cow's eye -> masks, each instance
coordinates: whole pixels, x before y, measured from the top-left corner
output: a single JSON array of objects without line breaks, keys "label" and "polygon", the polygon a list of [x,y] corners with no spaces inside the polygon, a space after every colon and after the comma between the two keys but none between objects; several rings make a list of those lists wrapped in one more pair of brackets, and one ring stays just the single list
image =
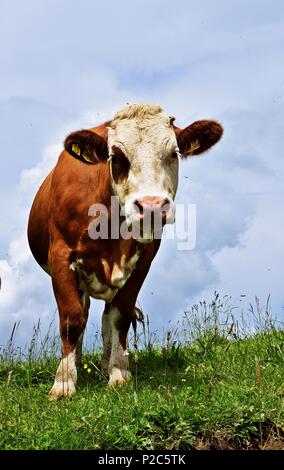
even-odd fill
[{"label": "cow's eye", "polygon": [[111,162],[112,172],[113,178],[116,183],[121,183],[127,179],[129,170],[130,168],[130,163],[128,159],[121,150],[117,148],[113,148],[114,152],[116,152],[111,155]]},{"label": "cow's eye", "polygon": [[120,158],[116,155],[112,155],[111,161],[112,165],[119,165],[120,161]]},{"label": "cow's eye", "polygon": [[130,169],[129,168],[130,166],[130,163],[128,159],[125,155],[121,153],[120,155],[115,155],[117,154],[112,155],[111,160],[112,167],[113,166]]}]

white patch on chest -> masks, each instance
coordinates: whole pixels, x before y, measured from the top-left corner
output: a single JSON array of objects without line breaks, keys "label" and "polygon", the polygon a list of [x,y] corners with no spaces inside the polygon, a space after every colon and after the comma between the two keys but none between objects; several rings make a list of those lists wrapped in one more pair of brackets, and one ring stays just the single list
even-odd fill
[{"label": "white patch on chest", "polygon": [[121,262],[121,267],[120,265],[119,267],[117,263],[114,263],[113,270],[112,269],[111,281],[112,285],[117,286],[115,287],[121,288],[123,287],[130,276],[132,272],[135,268],[137,262],[139,258],[139,254],[135,253],[128,261],[126,261],[124,256],[122,257]]},{"label": "white patch on chest", "polygon": [[94,298],[103,300],[109,303],[112,301],[119,289],[123,287],[129,278],[136,265],[140,255],[136,252],[127,262],[124,255],[122,256],[120,266],[115,262],[111,274],[111,286],[101,283],[95,273],[87,274],[83,267],[83,259],[78,259],[70,264],[70,269],[78,272],[80,280],[79,283],[79,288]]}]

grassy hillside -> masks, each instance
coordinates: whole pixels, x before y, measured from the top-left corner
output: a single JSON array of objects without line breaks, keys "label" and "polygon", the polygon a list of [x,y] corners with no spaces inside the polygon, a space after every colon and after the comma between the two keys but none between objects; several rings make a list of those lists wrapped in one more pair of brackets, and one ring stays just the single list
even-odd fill
[{"label": "grassy hillside", "polygon": [[193,448],[236,449],[284,449],[284,332],[277,328],[266,313],[265,321],[257,312],[252,311],[257,321],[248,335],[233,318],[231,310],[225,317],[220,314],[220,308],[213,304],[195,306],[187,313],[182,327],[178,330],[169,328],[161,345],[155,347],[152,336],[147,331],[140,334],[137,350],[132,351],[130,357],[133,380],[129,385],[111,390],[106,388],[107,380],[99,370],[99,352],[85,354],[79,373],[78,392],[72,399],[49,402],[47,396],[53,381],[58,360],[54,355],[48,356],[43,350],[36,352],[34,343],[24,360],[16,354],[10,343],[2,353],[0,361],[0,449],[189,449]]}]

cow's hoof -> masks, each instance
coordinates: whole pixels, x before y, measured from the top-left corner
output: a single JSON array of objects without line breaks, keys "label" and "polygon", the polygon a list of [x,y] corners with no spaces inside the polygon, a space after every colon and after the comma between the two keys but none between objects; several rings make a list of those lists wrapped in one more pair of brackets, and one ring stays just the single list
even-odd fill
[{"label": "cow's hoof", "polygon": [[125,384],[128,383],[131,378],[131,374],[128,370],[120,369],[114,366],[109,374],[109,378],[108,387],[112,387]]},{"label": "cow's hoof", "polygon": [[75,386],[73,382],[69,381],[68,383],[55,383],[51,389],[49,393],[49,400],[51,400],[52,401],[62,397],[65,398],[69,398],[73,395],[75,394],[76,390]]}]

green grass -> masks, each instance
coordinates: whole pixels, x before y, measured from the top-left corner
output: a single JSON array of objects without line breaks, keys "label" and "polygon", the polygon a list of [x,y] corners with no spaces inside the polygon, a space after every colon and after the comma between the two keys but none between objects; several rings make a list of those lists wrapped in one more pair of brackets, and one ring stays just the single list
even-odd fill
[{"label": "green grass", "polygon": [[[150,334],[140,335],[141,348],[131,353],[130,358],[133,380],[129,385],[112,389],[106,388],[107,380],[99,370],[100,352],[85,354],[79,372],[77,393],[72,399],[53,402],[48,401],[48,391],[52,385],[58,361],[55,355],[31,354],[24,361],[10,352],[4,351],[0,360],[0,449],[185,449],[200,448],[230,449],[284,449],[284,331],[274,327],[270,319],[263,324],[259,320],[253,334],[244,334],[228,314],[225,319],[210,306],[204,310],[204,303],[189,312],[179,332],[172,329],[166,332],[163,344],[156,346],[152,344]],[[90,373],[82,366],[87,363]]]}]

